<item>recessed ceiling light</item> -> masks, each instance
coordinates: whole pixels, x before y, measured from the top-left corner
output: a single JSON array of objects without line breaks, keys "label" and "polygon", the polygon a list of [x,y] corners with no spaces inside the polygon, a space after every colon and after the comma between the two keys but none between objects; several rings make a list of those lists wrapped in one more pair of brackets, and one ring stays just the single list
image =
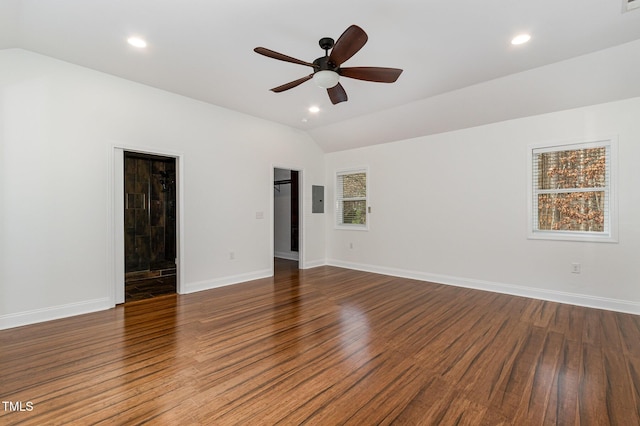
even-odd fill
[{"label": "recessed ceiling light", "polygon": [[511,40],[511,44],[516,45],[518,45],[526,43],[531,39],[531,36],[528,34],[522,34],[518,35]]},{"label": "recessed ceiling light", "polygon": [[309,107],[308,111],[312,113],[318,113],[320,110],[320,108],[316,106],[313,106]]},{"label": "recessed ceiling light", "polygon": [[146,41],[138,37],[131,37],[127,40],[129,44],[135,47],[141,48],[145,48],[147,45]]}]

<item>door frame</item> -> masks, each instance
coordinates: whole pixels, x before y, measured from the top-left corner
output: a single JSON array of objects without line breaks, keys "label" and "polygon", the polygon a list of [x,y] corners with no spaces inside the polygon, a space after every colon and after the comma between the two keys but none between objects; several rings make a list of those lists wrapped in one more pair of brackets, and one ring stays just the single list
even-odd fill
[{"label": "door frame", "polygon": [[124,219],[124,151],[174,158],[176,163],[176,282],[176,290],[177,294],[183,294],[184,272],[184,259],[183,255],[184,239],[184,211],[183,186],[184,164],[183,154],[160,149],[130,146],[122,144],[114,144],[111,148],[112,167],[113,175],[111,180],[113,185],[111,192],[112,196],[111,234],[112,242],[113,264],[111,284],[112,305],[120,304],[125,302],[125,260],[124,237],[125,232]]},{"label": "door frame", "polygon": [[270,175],[269,195],[270,205],[270,215],[271,219],[270,224],[270,267],[271,275],[274,275],[274,268],[273,261],[275,253],[275,233],[274,226],[275,220],[274,209],[275,201],[274,187],[273,183],[275,179],[275,169],[279,169],[290,170],[298,172],[298,262],[298,269],[305,269],[305,237],[306,223],[304,211],[305,187],[305,172],[304,168],[288,165],[284,165],[277,163],[271,164]]}]

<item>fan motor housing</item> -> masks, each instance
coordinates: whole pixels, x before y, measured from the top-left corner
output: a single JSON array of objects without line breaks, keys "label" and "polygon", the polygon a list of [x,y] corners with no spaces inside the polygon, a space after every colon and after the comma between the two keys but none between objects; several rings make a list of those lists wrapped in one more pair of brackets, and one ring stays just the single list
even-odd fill
[{"label": "fan motor housing", "polygon": [[328,37],[324,37],[319,40],[319,44],[322,49],[325,50],[325,56],[317,59],[313,62],[315,71],[315,72],[328,70],[331,71],[337,71],[338,66],[329,60],[329,56],[328,51],[334,47],[334,40]]},{"label": "fan motor housing", "polygon": [[326,57],[321,57],[316,59],[313,63],[315,66],[314,68],[316,72],[319,71],[329,70],[330,71],[337,71],[339,67],[335,65],[332,61],[331,63],[329,56],[324,56]]}]

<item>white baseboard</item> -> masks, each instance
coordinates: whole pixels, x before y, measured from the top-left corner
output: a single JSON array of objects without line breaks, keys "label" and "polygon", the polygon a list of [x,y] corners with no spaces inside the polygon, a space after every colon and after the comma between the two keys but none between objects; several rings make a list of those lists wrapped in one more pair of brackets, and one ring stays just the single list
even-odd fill
[{"label": "white baseboard", "polygon": [[[327,265],[417,280],[518,296],[574,305],[640,315],[640,303],[573,293],[564,292],[478,280],[371,265],[329,259],[313,261],[305,263],[305,269]],[[0,330],[110,309],[114,307],[112,299],[107,298],[92,300],[10,314],[0,316]],[[272,276],[271,269],[266,269],[248,273],[211,280],[185,284],[185,294],[231,285]]]},{"label": "white baseboard", "polygon": [[299,253],[297,252],[283,252],[278,251],[274,252],[274,257],[289,260],[295,260],[295,261],[299,260]]},{"label": "white baseboard", "polygon": [[69,304],[9,314],[0,316],[0,330],[64,318],[109,309],[114,307],[112,299],[107,298],[98,299],[85,301]]},{"label": "white baseboard", "polygon": [[640,315],[640,303],[573,293],[564,292],[493,282],[435,274],[364,264],[328,259],[327,265],[411,279],[480,290],[555,302],[587,307]]},{"label": "white baseboard", "polygon": [[243,274],[215,279],[191,283],[187,283],[183,286],[184,292],[182,293],[187,294],[216,288],[240,283],[248,281],[270,277],[272,276],[272,271],[269,269],[266,269]]},{"label": "white baseboard", "polygon": [[310,261],[304,262],[303,267],[302,265],[301,269],[311,269],[313,268],[327,265],[326,261],[324,260],[313,260],[315,261]]}]

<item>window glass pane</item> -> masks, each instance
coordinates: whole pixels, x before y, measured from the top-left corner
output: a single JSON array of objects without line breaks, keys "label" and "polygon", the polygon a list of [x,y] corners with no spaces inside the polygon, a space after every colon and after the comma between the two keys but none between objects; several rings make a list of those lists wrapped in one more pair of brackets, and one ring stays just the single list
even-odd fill
[{"label": "window glass pane", "polygon": [[343,201],[342,222],[344,224],[366,224],[366,200],[362,200],[358,201]]},{"label": "window glass pane", "polygon": [[366,173],[356,173],[352,174],[347,174],[342,176],[342,184],[343,188],[342,195],[343,198],[362,198],[366,197]]},{"label": "window glass pane", "polygon": [[581,149],[538,153],[537,162],[538,173],[537,178],[537,188],[542,190],[574,188],[604,188],[606,184],[606,147]]},{"label": "window glass pane", "polygon": [[605,214],[605,191],[596,191],[594,192],[577,192],[553,194],[538,194],[538,229],[543,230],[576,231],[591,232],[604,232]]}]

